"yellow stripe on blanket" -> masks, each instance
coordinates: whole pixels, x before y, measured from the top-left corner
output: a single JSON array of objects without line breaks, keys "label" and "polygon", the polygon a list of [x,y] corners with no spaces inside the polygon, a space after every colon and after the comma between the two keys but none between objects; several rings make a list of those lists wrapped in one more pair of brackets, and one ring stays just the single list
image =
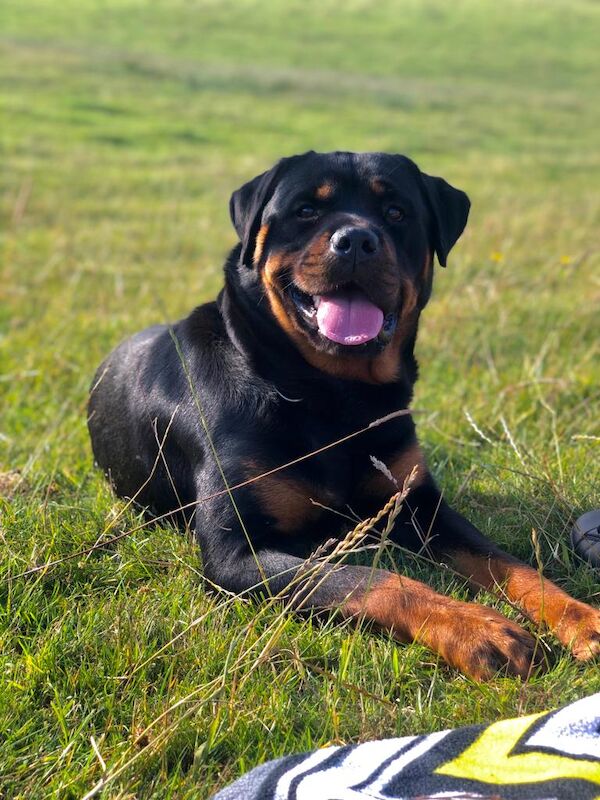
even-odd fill
[{"label": "yellow stripe on blanket", "polygon": [[527,738],[527,734],[534,722],[547,715],[543,713],[520,718],[505,720],[492,724],[484,730],[477,740],[456,758],[435,769],[436,773],[464,779],[468,779],[497,784],[515,784],[567,778],[584,780],[600,784],[600,762],[585,759],[541,752],[517,753],[511,754],[517,745]]}]

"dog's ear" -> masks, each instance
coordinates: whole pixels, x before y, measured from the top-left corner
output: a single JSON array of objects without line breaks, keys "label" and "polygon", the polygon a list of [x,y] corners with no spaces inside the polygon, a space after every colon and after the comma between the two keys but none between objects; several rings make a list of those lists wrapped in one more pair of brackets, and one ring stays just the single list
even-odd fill
[{"label": "dog's ear", "polygon": [[281,159],[273,168],[256,177],[242,186],[232,194],[229,205],[231,220],[242,245],[239,262],[250,268],[253,266],[253,254],[257,235],[260,228],[262,215],[265,207],[271,197],[285,159]]},{"label": "dog's ear", "polygon": [[433,243],[440,266],[445,267],[448,254],[462,233],[466,225],[470,207],[469,197],[462,191],[453,187],[441,178],[431,176],[421,173],[426,200],[432,217],[433,225]]}]

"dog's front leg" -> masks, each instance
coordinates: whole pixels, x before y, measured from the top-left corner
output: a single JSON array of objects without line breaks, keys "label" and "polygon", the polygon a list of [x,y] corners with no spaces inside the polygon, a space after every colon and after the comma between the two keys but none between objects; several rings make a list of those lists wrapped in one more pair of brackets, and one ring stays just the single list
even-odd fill
[{"label": "dog's front leg", "polygon": [[[529,674],[534,659],[535,641],[527,632],[492,609],[472,603],[464,603],[439,594],[424,584],[391,572],[361,566],[339,565],[311,559],[306,560],[277,549],[275,538],[255,536],[261,529],[261,518],[248,516],[242,529],[237,514],[228,513],[224,507],[214,518],[205,512],[198,515],[197,534],[202,550],[205,576],[214,584],[236,594],[269,595],[285,601],[293,611],[337,611],[347,618],[369,620],[380,630],[388,631],[401,642],[419,641],[439,654],[451,665],[478,680],[489,678],[499,670],[523,677]],[[245,510],[238,505],[238,511],[242,517]]]},{"label": "dog's front leg", "polygon": [[412,547],[424,546],[438,560],[445,562],[471,581],[473,586],[497,592],[516,605],[537,624],[547,626],[564,646],[569,647],[577,659],[586,660],[600,653],[600,611],[570,596],[535,569],[504,552],[489,540],[461,515],[447,505],[432,482],[427,481],[412,492],[409,497],[403,525],[399,525],[396,537],[399,542],[410,541]]}]

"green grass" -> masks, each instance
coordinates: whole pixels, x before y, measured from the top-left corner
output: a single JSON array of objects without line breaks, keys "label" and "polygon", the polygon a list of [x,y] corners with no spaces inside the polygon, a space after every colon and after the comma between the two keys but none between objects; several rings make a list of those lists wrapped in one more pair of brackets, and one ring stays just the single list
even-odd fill
[{"label": "green grass", "polygon": [[[473,203],[471,222],[445,270],[438,270],[436,291],[422,321],[418,352],[423,370],[415,400],[425,449],[449,499],[498,542],[530,561],[535,529],[547,572],[577,597],[598,601],[598,578],[567,549],[568,530],[575,515],[598,504],[598,300],[599,68],[600,7],[592,0],[489,0],[263,2],[4,0],[0,13],[2,128],[0,310],[0,471],[21,470],[22,482],[0,499],[0,794],[4,797],[82,797],[107,772],[106,798],[200,798],[262,760],[328,743],[419,732],[539,710],[600,690],[599,666],[575,664],[547,635],[554,665],[527,685],[501,677],[480,687],[454,672],[418,645],[407,646],[335,623],[315,624],[204,591],[199,552],[190,540],[170,528],[146,527],[88,555],[60,560],[141,523],[111,493],[93,466],[85,425],[86,392],[97,363],[122,337],[153,322],[176,318],[218,290],[223,256],[235,240],[226,209],[230,191],[283,155],[311,148],[400,151],[469,192]],[[461,597],[466,588],[450,575],[408,558],[405,570]],[[61,563],[25,577],[13,576],[55,559]]]}]

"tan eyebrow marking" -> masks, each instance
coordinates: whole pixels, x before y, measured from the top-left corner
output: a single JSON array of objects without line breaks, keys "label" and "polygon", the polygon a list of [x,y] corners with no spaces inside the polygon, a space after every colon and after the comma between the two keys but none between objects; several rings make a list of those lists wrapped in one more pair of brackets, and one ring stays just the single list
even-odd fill
[{"label": "tan eyebrow marking", "polygon": [[326,200],[331,198],[334,192],[334,188],[333,184],[329,182],[325,182],[315,189],[315,197],[320,200]]},{"label": "tan eyebrow marking", "polygon": [[373,178],[370,183],[370,187],[373,192],[378,195],[382,195],[387,192],[389,188],[387,184],[383,180],[378,178]]}]

